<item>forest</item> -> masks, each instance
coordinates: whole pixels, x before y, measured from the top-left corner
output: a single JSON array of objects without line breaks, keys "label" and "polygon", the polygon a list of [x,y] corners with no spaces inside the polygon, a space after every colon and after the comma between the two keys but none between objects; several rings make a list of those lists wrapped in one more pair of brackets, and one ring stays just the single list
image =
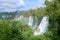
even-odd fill
[{"label": "forest", "polygon": [[[48,30],[42,35],[33,35],[33,32],[31,28],[29,28],[29,27],[26,23],[22,23],[18,21],[15,21],[14,18],[11,17],[9,20],[9,18],[5,19],[1,19],[0,22],[0,40],[60,40],[60,0],[54,0],[50,1],[46,0],[45,1],[44,5],[47,7],[42,7],[32,10],[34,9],[26,10],[28,11],[24,11],[20,12],[25,16],[28,17],[30,15],[34,16],[33,17],[37,16],[38,18],[38,20],[42,20],[43,16],[47,16],[45,15],[49,16],[49,23]],[[17,11],[13,12],[10,12],[12,16],[12,13],[14,15],[15,14],[16,16]],[[40,22],[42,21],[38,21],[38,25]]]}]

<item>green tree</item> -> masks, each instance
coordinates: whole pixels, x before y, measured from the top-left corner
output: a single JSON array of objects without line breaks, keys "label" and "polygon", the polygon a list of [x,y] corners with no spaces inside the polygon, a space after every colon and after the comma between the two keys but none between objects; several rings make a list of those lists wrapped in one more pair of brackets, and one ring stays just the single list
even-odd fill
[{"label": "green tree", "polygon": [[[52,24],[50,25],[51,26],[50,29],[53,33],[54,34],[54,38],[57,38],[53,40],[59,40],[59,37],[58,36],[60,36],[59,32],[58,31],[60,31],[60,27],[59,26],[60,26],[59,23],[60,23],[60,18],[59,17],[60,17],[60,12],[59,12],[60,11],[60,2],[59,2],[60,0],[52,0],[51,2],[47,0],[46,0],[45,4],[46,4],[46,13],[49,13],[49,20],[50,20],[50,24]],[[52,25],[52,26],[51,25]],[[58,37],[58,38],[57,37]]]}]

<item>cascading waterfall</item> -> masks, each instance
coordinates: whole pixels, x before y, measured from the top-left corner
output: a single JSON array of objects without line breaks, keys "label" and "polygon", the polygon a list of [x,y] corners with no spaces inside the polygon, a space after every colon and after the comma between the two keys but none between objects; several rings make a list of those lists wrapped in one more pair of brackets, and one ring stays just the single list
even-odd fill
[{"label": "cascading waterfall", "polygon": [[34,22],[33,27],[33,32],[35,29],[38,25],[38,18],[36,16],[33,21],[34,21],[33,24]]},{"label": "cascading waterfall", "polygon": [[44,34],[46,31],[49,24],[48,17],[49,16],[44,16],[40,24],[39,23],[39,27],[38,30],[34,32],[34,35]]},{"label": "cascading waterfall", "polygon": [[22,15],[19,17],[14,19],[17,21],[21,20],[23,17],[23,15]]},{"label": "cascading waterfall", "polygon": [[20,21],[23,17],[23,15],[22,15],[19,17]]},{"label": "cascading waterfall", "polygon": [[[47,28],[48,27],[49,23],[48,19],[50,18],[48,16],[45,16],[42,18],[41,23],[39,24],[39,26],[38,26],[38,20],[37,17],[34,18],[32,16],[29,16],[28,20],[26,19],[26,20],[23,19],[24,21],[27,22],[28,25],[29,27],[32,28],[34,35],[40,35],[40,34],[44,34],[46,32]],[[18,20],[22,20],[23,17],[23,15],[22,15],[18,18]],[[37,28],[37,30],[36,29]],[[34,20],[34,21],[33,20]],[[28,22],[27,22],[28,21]],[[37,26],[38,26],[38,27]]]},{"label": "cascading waterfall", "polygon": [[31,16],[29,16],[29,20],[28,25],[30,27],[32,27],[33,23],[33,17]]}]

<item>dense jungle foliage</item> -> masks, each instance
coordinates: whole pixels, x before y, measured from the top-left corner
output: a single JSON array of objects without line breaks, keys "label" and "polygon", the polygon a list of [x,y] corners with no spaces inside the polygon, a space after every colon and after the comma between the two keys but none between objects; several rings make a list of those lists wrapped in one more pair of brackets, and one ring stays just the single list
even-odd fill
[{"label": "dense jungle foliage", "polygon": [[[54,0],[50,1],[46,0],[44,5],[46,5],[46,7],[42,8],[35,9],[33,10],[29,10],[24,12],[24,16],[33,15],[33,16],[37,16],[40,21],[44,15],[48,15],[49,17],[49,24],[48,31],[43,35],[35,35],[37,36],[33,35],[33,33],[32,28],[31,30],[27,24],[26,24],[14,21],[10,20],[12,21],[8,20],[0,20],[0,40],[60,40],[60,17],[59,19],[60,15],[60,0]],[[40,23],[40,22],[39,21],[39,23]]]}]

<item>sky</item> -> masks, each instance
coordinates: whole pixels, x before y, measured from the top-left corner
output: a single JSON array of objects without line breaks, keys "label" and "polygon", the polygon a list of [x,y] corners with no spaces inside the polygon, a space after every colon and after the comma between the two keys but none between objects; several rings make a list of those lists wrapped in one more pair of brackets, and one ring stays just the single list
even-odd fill
[{"label": "sky", "polygon": [[0,12],[7,11],[7,12],[19,10],[24,10],[35,9],[40,7],[44,7],[44,4],[45,0],[0,0]]}]

